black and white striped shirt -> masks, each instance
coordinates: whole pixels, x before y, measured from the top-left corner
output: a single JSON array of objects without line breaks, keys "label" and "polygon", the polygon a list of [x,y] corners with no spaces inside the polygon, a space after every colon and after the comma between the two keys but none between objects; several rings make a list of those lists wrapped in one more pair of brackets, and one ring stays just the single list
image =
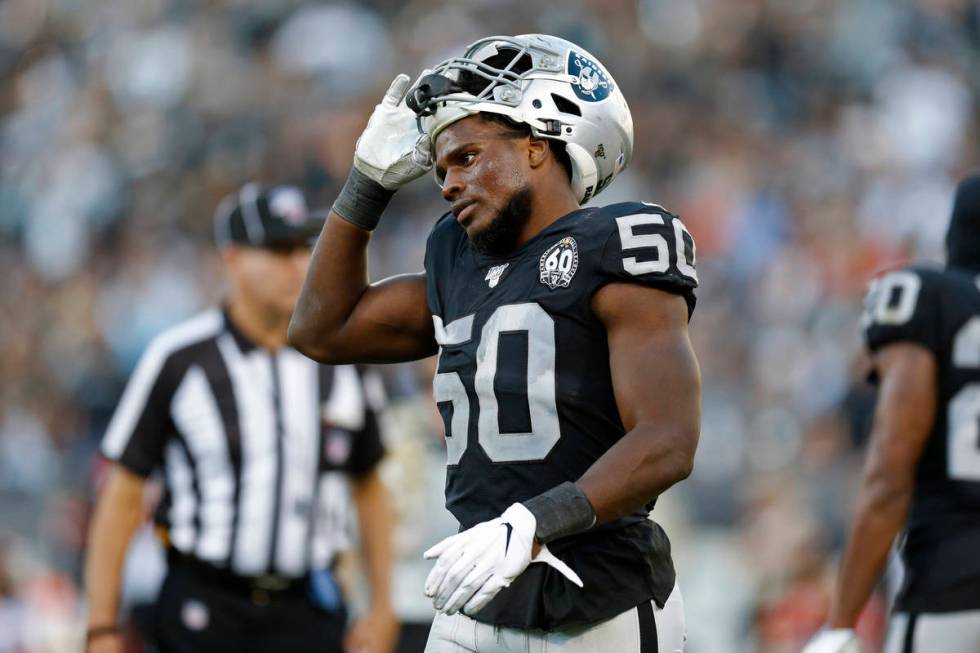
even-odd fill
[{"label": "black and white striped shirt", "polygon": [[274,352],[257,347],[236,329],[223,311],[213,309],[165,331],[151,342],[132,375],[101,444],[104,455],[143,477],[158,469],[163,470],[165,493],[155,519],[168,530],[170,544],[181,552],[243,576],[273,574],[294,577],[327,565],[349,543],[350,503],[348,475],[359,476],[373,469],[384,454],[373,409],[377,394],[353,366],[322,366],[288,347]]}]

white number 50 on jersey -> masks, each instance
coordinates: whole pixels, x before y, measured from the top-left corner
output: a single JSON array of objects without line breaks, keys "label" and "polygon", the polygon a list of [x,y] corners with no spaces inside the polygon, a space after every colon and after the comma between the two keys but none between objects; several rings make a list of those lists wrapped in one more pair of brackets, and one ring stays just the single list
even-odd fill
[{"label": "white number 50 on jersey", "polygon": [[[554,320],[538,303],[530,302],[498,306],[482,328],[476,355],[476,369],[473,388],[479,413],[476,432],[480,446],[493,462],[535,461],[544,459],[561,437],[556,400],[556,356]],[[499,426],[499,403],[494,390],[494,380],[497,373],[500,336],[504,333],[523,333],[527,335],[527,399],[531,430],[524,433],[502,433]],[[671,259],[667,237],[660,233],[635,234],[635,227],[665,225],[664,216],[653,212],[616,217],[623,252],[644,249],[643,258],[653,254],[655,259],[639,261],[636,256],[624,256],[623,265],[626,272],[635,275],[668,272]],[[458,464],[467,448],[471,406],[470,396],[460,374],[455,371],[436,372],[433,384],[436,403],[452,403],[452,418],[447,430],[447,458],[450,465]],[[440,362],[443,348],[468,343],[473,337],[474,315],[469,315],[445,324],[439,316],[433,316],[436,341],[440,346]],[[683,275],[697,281],[693,240],[680,220],[672,219],[673,238],[676,251],[676,268]]]},{"label": "white number 50 on jersey", "polygon": [[[657,225],[664,225],[664,217],[659,214],[640,213],[616,218],[619,236],[624,253],[630,250],[647,249],[656,252],[656,258],[639,262],[635,256],[623,257],[623,267],[626,272],[633,275],[667,272],[670,266],[669,245],[666,237],[658,233],[636,234],[634,230],[638,226]],[[693,241],[687,229],[679,219],[672,219],[674,241],[676,252],[676,267],[681,274],[692,279],[697,283],[698,279],[695,263],[696,254]],[[689,251],[684,237],[685,233],[692,244]]]},{"label": "white number 50 on jersey", "polygon": [[[479,444],[493,462],[534,461],[544,459],[561,437],[556,400],[555,365],[555,331],[553,318],[537,303],[500,305],[483,326],[476,354],[475,393],[479,409],[477,428]],[[522,333],[527,334],[527,397],[531,429],[525,433],[501,433],[499,426],[499,405],[494,389],[494,381],[498,366],[498,351],[501,333]],[[451,465],[458,464],[467,447],[467,439],[470,417],[470,403],[463,380],[457,371],[436,373],[433,384],[436,403],[451,402],[453,412],[447,435],[447,462]],[[472,338],[474,314],[444,324],[439,316],[433,316],[436,340],[440,348],[469,342]]]}]

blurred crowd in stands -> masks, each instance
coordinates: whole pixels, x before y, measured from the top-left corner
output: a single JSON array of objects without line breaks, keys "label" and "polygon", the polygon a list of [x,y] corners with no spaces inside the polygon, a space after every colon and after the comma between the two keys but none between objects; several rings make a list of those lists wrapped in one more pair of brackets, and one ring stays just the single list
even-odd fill
[{"label": "blurred crowd in stands", "polygon": [[[874,394],[864,383],[859,316],[863,287],[874,272],[916,258],[941,262],[943,236],[956,179],[980,164],[980,4],[974,0],[577,0],[558,3],[505,0],[313,2],[294,0],[6,0],[0,3],[0,622],[0,653],[77,651],[81,554],[90,507],[101,473],[97,444],[136,358],[152,335],[222,297],[221,274],[211,240],[211,215],[220,197],[247,180],[300,183],[316,206],[328,206],[350,167],[353,143],[388,82],[399,71],[413,75],[488,33],[551,32],[583,45],[605,63],[631,103],[636,132],[635,161],[598,201],[655,201],[680,214],[697,240],[701,291],[691,327],[704,376],[703,429],[694,475],[659,502],[656,514],[671,534],[688,612],[689,653],[792,652],[824,619],[830,570],[846,526]],[[410,622],[428,619],[420,551],[454,523],[441,514],[442,444],[428,394],[432,361],[384,369],[393,401],[387,435],[391,455],[386,472],[400,503],[398,607]],[[434,183],[425,178],[399,194],[372,242],[372,276],[419,270],[429,225],[445,210]],[[870,643],[879,637],[886,604],[883,595],[869,608],[863,627]]]}]

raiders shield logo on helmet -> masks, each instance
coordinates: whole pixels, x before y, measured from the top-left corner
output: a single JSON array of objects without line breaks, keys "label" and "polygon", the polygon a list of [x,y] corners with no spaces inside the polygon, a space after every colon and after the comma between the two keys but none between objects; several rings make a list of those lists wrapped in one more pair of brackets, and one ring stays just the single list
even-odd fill
[{"label": "raiders shield logo on helmet", "polygon": [[568,57],[568,73],[575,78],[572,84],[573,90],[580,99],[592,102],[596,102],[606,99],[612,90],[612,84],[599,66],[588,58],[574,51],[570,51]]}]

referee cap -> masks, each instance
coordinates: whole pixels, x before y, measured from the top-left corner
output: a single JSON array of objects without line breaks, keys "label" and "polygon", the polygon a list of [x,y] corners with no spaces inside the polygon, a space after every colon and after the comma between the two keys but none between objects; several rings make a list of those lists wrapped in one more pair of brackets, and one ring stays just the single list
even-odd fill
[{"label": "referee cap", "polygon": [[283,185],[266,188],[252,181],[224,198],[215,211],[214,220],[215,243],[220,247],[235,244],[267,248],[288,247],[313,244],[325,221],[325,217],[312,215],[309,211],[302,191],[295,186]]}]

